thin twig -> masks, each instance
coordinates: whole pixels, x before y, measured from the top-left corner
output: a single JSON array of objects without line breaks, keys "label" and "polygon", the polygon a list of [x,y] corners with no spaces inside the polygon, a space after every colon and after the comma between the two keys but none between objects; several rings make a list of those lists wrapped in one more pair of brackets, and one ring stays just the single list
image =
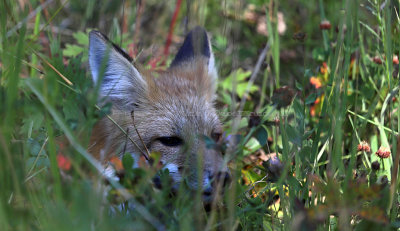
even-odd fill
[{"label": "thin twig", "polygon": [[34,177],[36,176],[40,173],[47,169],[47,167],[44,167],[40,169],[31,175],[27,175],[27,176],[24,181],[24,183],[28,182],[30,180]]},{"label": "thin twig", "polygon": [[128,127],[126,132],[127,134],[125,138],[125,141],[123,151],[122,153],[125,154],[127,145],[128,138],[129,132],[129,127]]},{"label": "thin twig", "polygon": [[[376,126],[380,126],[379,124],[372,120],[368,119],[363,116],[356,113],[348,109],[347,112],[349,112],[349,113],[358,117],[366,121],[371,124],[372,124]],[[398,132],[391,130],[393,129],[387,128],[389,127],[382,126],[383,129],[395,135],[398,135]]]},{"label": "thin twig", "polygon": [[[146,159],[147,160],[149,160],[149,157],[147,155],[136,143],[126,132],[111,116],[107,115],[106,116],[107,118],[118,127],[123,134],[130,140],[141,153]],[[97,105],[95,105],[96,109],[101,110],[101,108]]]},{"label": "thin twig", "polygon": [[20,61],[24,64],[25,64],[31,68],[35,69],[38,72],[43,75],[44,73],[45,75],[44,71],[43,71],[36,66],[32,64],[27,61],[16,56],[7,51],[5,51],[1,49],[0,50],[0,51],[7,55],[9,55],[9,56],[14,58]]},{"label": "thin twig", "polygon": [[30,175],[34,168],[39,158],[39,157],[44,149],[45,145],[47,144],[48,138],[47,136],[46,138],[41,147],[41,148],[37,154],[37,155],[30,169],[27,174],[27,178]]},{"label": "thin twig", "polygon": [[133,47],[133,52],[132,50],[133,56],[135,59],[138,55],[138,51],[137,46],[138,42],[138,38],[140,34],[141,24],[141,17],[143,13],[145,4],[145,0],[137,0],[136,7],[137,10],[135,22],[135,29],[133,37],[133,43],[132,41]]},{"label": "thin twig", "polygon": [[[174,29],[179,12],[179,11],[181,7],[182,0],[177,0],[174,12],[171,21],[167,38],[166,43],[164,49],[164,57],[167,57],[169,53],[169,48],[172,42],[172,37]],[[165,62],[166,59],[163,60],[163,64],[164,66]]]},{"label": "thin twig", "polygon": [[[135,124],[134,117],[134,111],[131,111],[131,116],[133,124],[133,125],[138,136],[140,140],[146,151],[148,157],[150,156],[150,153],[141,136]],[[148,160],[150,159],[146,159]]]},{"label": "thin twig", "polygon": [[[265,175],[263,178],[257,181],[252,183],[249,187],[249,189],[248,189],[240,195],[238,196],[240,197],[242,196],[247,197],[247,195],[251,190],[255,189],[255,186],[260,183],[266,183],[266,181],[264,181],[268,176],[269,175]],[[238,206],[242,203],[244,199],[243,199],[236,205]],[[258,195],[258,193],[255,194]],[[254,195],[253,193],[252,195]]]},{"label": "thin twig", "polygon": [[[269,50],[270,46],[269,41],[264,48],[259,56],[255,67],[249,80],[247,85],[246,90],[241,100],[239,107],[239,112],[244,111],[243,110],[244,106],[251,87],[253,84],[261,67],[261,66],[265,59],[266,55]],[[241,114],[239,113],[238,113],[237,117],[234,119],[233,126],[233,131],[236,131],[239,124],[239,122],[241,118]]]},{"label": "thin twig", "polygon": [[68,85],[73,86],[73,83],[67,78],[62,74],[52,65],[44,58],[37,52],[36,51],[32,49],[32,52],[37,56],[47,65],[61,77]]}]

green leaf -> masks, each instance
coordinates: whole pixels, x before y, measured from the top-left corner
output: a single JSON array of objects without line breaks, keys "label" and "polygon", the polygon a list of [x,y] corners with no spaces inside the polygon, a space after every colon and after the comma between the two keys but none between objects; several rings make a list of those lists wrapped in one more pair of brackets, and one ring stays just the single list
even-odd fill
[{"label": "green leaf", "polygon": [[[37,156],[39,153],[41,149],[42,145],[40,145],[38,141],[34,139],[30,138],[28,138],[27,143],[29,151],[32,156]],[[45,151],[46,150],[42,150],[41,155],[47,155]]]},{"label": "green leaf", "polygon": [[42,125],[43,127],[43,122],[44,118],[42,114],[37,113],[33,112],[30,112],[29,116],[25,118],[24,117],[22,121],[23,123],[21,130],[21,131],[23,134],[27,134],[29,135],[32,130],[38,130]]},{"label": "green leaf", "polygon": [[295,81],[295,88],[299,91],[303,91],[303,87],[299,82]]},{"label": "green leaf", "polygon": [[310,105],[310,104],[314,103],[317,97],[317,94],[315,93],[310,94],[306,99],[305,102],[306,105]]},{"label": "green leaf", "polygon": [[[251,75],[251,71],[244,71],[240,68],[230,74],[224,81],[220,83],[220,87],[225,90],[232,93],[236,93],[239,97],[243,97],[243,96],[247,89],[248,83],[246,79]],[[259,88],[259,87],[255,85],[253,85],[249,87],[249,93],[256,92]],[[235,82],[236,86],[236,92],[233,92],[233,88]]]},{"label": "green leaf", "polygon": [[248,155],[252,153],[261,148],[261,146],[259,142],[256,138],[252,137],[253,138],[250,138],[248,142],[247,142],[243,151],[244,156],[245,155]]},{"label": "green leaf", "polygon": [[[32,166],[34,163],[37,168],[44,167],[50,167],[50,161],[47,157],[43,156],[39,156],[41,157],[30,157],[26,162],[26,167],[27,169],[31,169],[34,166]],[[35,162],[36,160],[36,164]]]},{"label": "green leaf", "polygon": [[[237,87],[236,92],[239,97],[242,98],[246,92],[248,84],[246,81],[245,83],[241,83],[237,85]],[[249,94],[250,93],[254,92],[258,90],[258,87],[253,85],[254,86],[250,86],[249,90]]]},{"label": "green leaf", "polygon": [[85,50],[86,49],[77,45],[67,44],[66,43],[66,47],[63,51],[63,55],[69,57],[75,57],[80,54],[84,52]]},{"label": "green leaf", "polygon": [[83,45],[83,46],[87,46],[89,45],[89,41],[88,34],[81,31],[74,33],[73,36],[77,41],[77,43]]},{"label": "green leaf", "polygon": [[70,101],[66,101],[63,108],[63,112],[66,120],[73,119],[77,120],[81,113],[81,112],[74,102],[71,99]]},{"label": "green leaf", "polygon": [[304,73],[304,77],[307,79],[313,76],[313,71],[312,73],[311,69],[306,69]]},{"label": "green leaf", "polygon": [[298,146],[301,146],[301,136],[295,128],[288,124],[286,127],[286,132],[289,139],[289,141]]},{"label": "green leaf", "polygon": [[301,105],[298,99],[295,99],[293,102],[293,108],[295,113],[295,117],[300,120],[303,120],[304,118],[304,110],[303,105]]},{"label": "green leaf", "polygon": [[129,171],[133,168],[134,160],[131,154],[127,153],[125,153],[122,159],[122,163],[125,170],[125,171]]},{"label": "green leaf", "polygon": [[261,147],[265,145],[267,142],[268,137],[268,133],[266,127],[263,125],[259,127],[256,131],[254,137],[255,135],[255,137],[258,141],[261,146]]},{"label": "green leaf", "polygon": [[317,47],[319,48],[315,48],[312,52],[312,56],[314,60],[322,62],[326,60],[326,54],[323,48],[321,47]]}]

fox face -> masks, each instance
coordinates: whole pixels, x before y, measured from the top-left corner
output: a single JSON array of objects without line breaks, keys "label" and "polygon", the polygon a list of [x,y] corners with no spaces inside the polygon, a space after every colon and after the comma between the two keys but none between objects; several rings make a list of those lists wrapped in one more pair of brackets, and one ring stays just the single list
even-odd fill
[{"label": "fox face", "polygon": [[[161,163],[167,168],[176,188],[184,181],[192,190],[203,189],[203,197],[206,201],[212,199],[218,183],[225,184],[229,181],[229,171],[223,156],[220,151],[208,147],[205,140],[211,138],[217,143],[221,142],[222,132],[222,127],[214,107],[217,73],[214,61],[214,57],[206,31],[200,27],[195,27],[186,37],[181,47],[171,65],[166,71],[154,73],[140,68],[132,64],[132,59],[118,47],[110,42],[104,35],[96,31],[90,32],[89,63],[94,83],[100,88],[99,93],[102,101],[109,101],[113,104],[111,115],[115,123],[107,118],[102,119],[94,128],[89,151],[96,157],[105,162],[113,155],[121,155],[123,151],[130,153],[138,163],[140,155],[147,151],[152,152],[157,152],[161,154]],[[122,132],[121,127],[129,137]]]}]

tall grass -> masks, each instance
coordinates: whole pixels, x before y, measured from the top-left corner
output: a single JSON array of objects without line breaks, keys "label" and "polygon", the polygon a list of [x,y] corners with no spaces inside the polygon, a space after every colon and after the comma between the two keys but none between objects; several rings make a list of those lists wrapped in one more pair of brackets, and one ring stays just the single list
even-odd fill
[{"label": "tall grass", "polygon": [[[136,10],[139,6],[130,1],[115,3],[105,0],[97,5],[94,1],[5,1],[0,1],[0,139],[0,230],[287,230],[395,230],[400,227],[398,170],[400,141],[398,137],[400,129],[398,56],[400,51],[399,1],[358,0],[328,1],[246,1],[183,1],[181,6],[151,0],[142,1],[144,12]],[[98,107],[96,90],[87,71],[87,28],[100,28],[148,68],[162,68],[172,57],[161,57],[163,47],[154,52],[147,48],[154,44],[163,44],[169,32],[183,36],[185,19],[189,26],[200,23],[213,35],[212,41],[220,72],[217,104],[227,132],[237,144],[228,156],[233,181],[223,196],[207,210],[201,200],[201,192],[192,193],[182,185],[178,193],[172,195],[171,188],[155,189],[151,183],[154,176],[159,175],[164,185],[169,185],[169,175],[156,164],[137,169],[130,169],[133,160],[127,155],[121,158],[126,173],[123,180],[103,179],[101,164],[87,152],[92,127],[99,119],[110,114],[110,105]],[[280,35],[278,16],[281,12],[285,16],[286,32]],[[177,12],[175,30],[169,30],[173,12]],[[256,30],[259,23],[265,23],[266,37]],[[284,53],[295,51],[295,57],[285,62]],[[390,150],[389,159],[377,156],[386,150]],[[244,14],[252,14],[257,20],[245,19]],[[369,146],[370,152],[360,144],[364,139]],[[329,21],[330,29],[319,24],[323,21]],[[174,51],[179,42],[174,41],[170,50]]]}]

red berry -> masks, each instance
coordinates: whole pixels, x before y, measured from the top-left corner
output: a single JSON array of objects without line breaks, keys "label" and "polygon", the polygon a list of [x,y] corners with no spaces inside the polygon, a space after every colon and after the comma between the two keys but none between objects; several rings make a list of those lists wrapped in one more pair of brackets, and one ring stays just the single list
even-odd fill
[{"label": "red berry", "polygon": [[383,158],[387,158],[389,157],[391,153],[390,148],[385,147],[381,146],[375,154],[379,157],[383,159]]},{"label": "red berry", "polygon": [[376,56],[372,58],[372,61],[377,64],[382,64],[383,63],[382,59],[378,56]]},{"label": "red berry", "polygon": [[323,20],[320,24],[319,26],[321,30],[329,30],[331,27],[331,23],[327,20]]},{"label": "red berry", "polygon": [[366,141],[362,141],[359,145],[358,143],[357,150],[360,151],[370,152],[371,150],[369,145]]},{"label": "red berry", "polygon": [[397,55],[393,55],[393,63],[394,65],[398,65],[399,63],[399,59]]}]

